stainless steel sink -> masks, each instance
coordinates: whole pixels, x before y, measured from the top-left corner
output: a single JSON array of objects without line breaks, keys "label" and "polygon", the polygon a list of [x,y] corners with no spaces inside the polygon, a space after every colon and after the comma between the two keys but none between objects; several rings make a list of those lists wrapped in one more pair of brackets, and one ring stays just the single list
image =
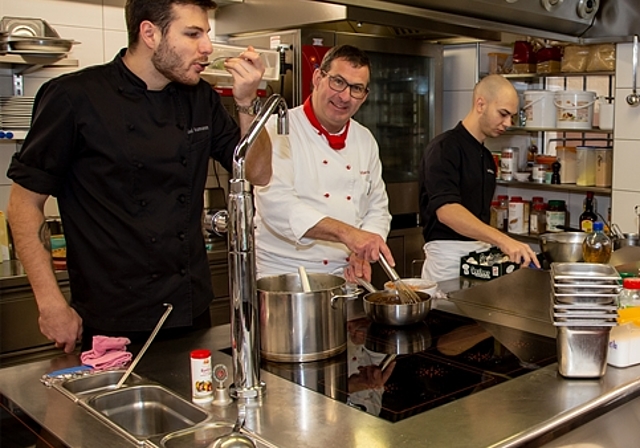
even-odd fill
[{"label": "stainless steel sink", "polygon": [[[112,371],[105,371],[93,373],[80,377],[67,380],[60,384],[54,386],[59,390],[69,396],[76,401],[80,398],[110,390],[114,390],[118,382],[122,377],[125,371],[123,370],[114,370]],[[133,372],[127,379],[123,386],[129,386],[143,383],[142,378]]]},{"label": "stainless steel sink", "polygon": [[195,405],[162,386],[154,384],[142,384],[102,393],[90,397],[84,403],[87,407],[110,424],[141,442],[151,437],[186,429],[206,420],[209,416],[206,410]]}]

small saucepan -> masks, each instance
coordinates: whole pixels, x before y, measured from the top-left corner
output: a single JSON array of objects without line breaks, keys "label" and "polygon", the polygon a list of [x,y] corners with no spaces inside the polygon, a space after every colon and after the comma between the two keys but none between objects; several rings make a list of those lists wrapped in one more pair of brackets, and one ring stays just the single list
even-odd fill
[{"label": "small saucepan", "polygon": [[403,304],[395,291],[379,291],[368,282],[358,279],[358,282],[370,292],[363,297],[363,307],[366,314],[373,322],[384,325],[401,326],[413,324],[423,321],[430,310],[431,304],[431,295],[416,290],[416,294],[420,297],[421,301],[417,303]]}]

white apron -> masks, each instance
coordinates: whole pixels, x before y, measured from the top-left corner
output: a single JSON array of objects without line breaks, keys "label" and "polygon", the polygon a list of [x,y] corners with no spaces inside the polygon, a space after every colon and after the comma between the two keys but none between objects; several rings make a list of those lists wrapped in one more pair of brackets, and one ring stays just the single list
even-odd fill
[{"label": "white apron", "polygon": [[476,241],[437,240],[426,243],[423,248],[425,255],[425,261],[423,265],[422,278],[432,280],[438,282],[458,277],[460,270],[460,261],[462,257],[473,251],[483,251],[488,249],[492,246],[487,243]]}]

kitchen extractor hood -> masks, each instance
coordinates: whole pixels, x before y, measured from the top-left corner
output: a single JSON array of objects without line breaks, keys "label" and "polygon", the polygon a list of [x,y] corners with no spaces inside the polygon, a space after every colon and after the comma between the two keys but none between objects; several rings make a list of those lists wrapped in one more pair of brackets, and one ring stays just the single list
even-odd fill
[{"label": "kitchen extractor hood", "polygon": [[635,33],[640,33],[640,7],[637,0],[394,0],[348,0],[338,1],[290,0],[245,0],[219,9],[216,14],[216,32],[220,35],[233,35],[272,30],[305,27],[315,27],[337,31],[412,38],[434,41],[444,41],[456,37],[486,40],[501,40],[503,33],[522,35],[572,42],[627,41]]}]

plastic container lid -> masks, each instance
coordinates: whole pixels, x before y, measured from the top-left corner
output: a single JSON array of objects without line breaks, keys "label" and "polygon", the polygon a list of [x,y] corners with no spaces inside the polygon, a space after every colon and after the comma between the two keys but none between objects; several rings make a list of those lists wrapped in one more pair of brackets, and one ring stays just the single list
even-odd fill
[{"label": "plastic container lid", "polygon": [[210,350],[206,349],[195,349],[197,350],[192,350],[190,354],[191,358],[198,359],[205,359],[212,355],[211,354]]},{"label": "plastic container lid", "polygon": [[623,281],[623,288],[625,289],[636,290],[640,290],[640,278],[636,277],[630,277],[628,278],[624,278]]}]

